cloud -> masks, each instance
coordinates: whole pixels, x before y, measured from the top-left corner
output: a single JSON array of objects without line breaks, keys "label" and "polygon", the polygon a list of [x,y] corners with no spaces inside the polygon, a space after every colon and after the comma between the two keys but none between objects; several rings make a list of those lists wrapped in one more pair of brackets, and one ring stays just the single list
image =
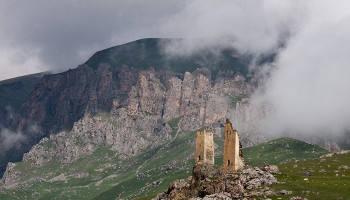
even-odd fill
[{"label": "cloud", "polygon": [[19,76],[24,75],[45,71],[48,69],[44,67],[44,66],[35,50],[27,51],[19,48],[13,47],[6,47],[2,46],[2,49],[0,46],[0,54],[2,55],[0,58],[0,68],[2,72],[0,75],[0,80]]},{"label": "cloud", "polygon": [[13,132],[6,128],[1,128],[0,137],[0,146],[1,150],[0,153],[2,153],[8,150],[15,145],[20,143],[21,142],[25,141],[28,138],[20,132]]},{"label": "cloud", "polygon": [[303,15],[305,15],[305,11],[300,1],[274,1],[270,0],[262,1],[258,0],[242,1],[223,0],[215,1],[208,1],[194,0],[188,2],[184,8],[170,19],[169,23],[165,24],[162,30],[168,33],[175,33],[171,36],[190,39],[190,40],[176,41],[165,47],[166,52],[175,55],[187,55],[202,49],[217,46],[233,47],[237,49],[242,53],[247,53],[260,54],[264,53],[275,52],[282,42],[284,42],[298,27]]},{"label": "cloud", "polygon": [[[324,0],[285,0],[281,1],[269,0],[250,0],[246,1],[230,0],[207,1],[195,0],[170,1],[165,0],[135,1],[108,0],[100,1],[75,1],[71,0],[53,1],[36,0],[28,2],[16,0],[3,0],[0,7],[0,53],[4,56],[0,57],[1,79],[22,74],[52,69],[61,70],[73,68],[87,60],[93,53],[101,49],[133,40],[148,37],[188,38],[179,43],[172,43],[165,45],[165,53],[172,55],[187,55],[202,49],[220,46],[233,47],[242,53],[263,54],[274,52],[278,54],[271,76],[265,87],[266,93],[254,96],[256,101],[267,101],[273,106],[275,113],[267,123],[273,132],[287,131],[312,134],[325,133],[335,134],[349,130],[350,122],[349,91],[350,35],[349,12],[350,2],[345,0],[328,1]],[[284,43],[283,49],[279,46]]]},{"label": "cloud", "polygon": [[84,63],[92,54],[99,50],[119,44],[146,37],[163,37],[166,35],[161,35],[159,29],[160,25],[169,17],[180,10],[183,5],[184,0],[173,1],[167,0],[151,0],[147,1],[137,0],[132,1],[112,0],[95,1],[93,0],[67,0],[55,1],[35,0],[31,1],[9,0],[2,0],[0,7],[0,51],[1,55],[0,62],[0,68],[2,72],[0,75],[0,80],[29,73],[51,70],[62,71],[70,68],[74,68],[80,64]]},{"label": "cloud", "polygon": [[48,70],[61,71],[78,66],[84,62],[95,52],[105,48],[142,38],[150,37],[189,38],[181,43],[166,45],[166,54],[175,54],[186,55],[204,48],[210,48],[214,46],[233,46],[243,52],[259,53],[269,51],[275,51],[280,42],[286,40],[295,28],[304,12],[301,1],[277,1],[269,0],[263,1],[257,0],[243,1],[221,0],[217,1],[183,0],[172,1],[168,0],[151,0],[147,1],[137,0],[132,1],[110,0],[97,1],[89,0],[70,0],[54,1],[34,0],[29,2],[16,0],[3,0],[0,6],[0,52],[3,56],[0,59],[0,68],[4,73],[0,74],[0,80],[11,77]]},{"label": "cloud", "polygon": [[12,130],[2,126],[0,126],[0,155],[12,148],[18,145],[28,142],[29,138],[27,137],[28,133],[30,135],[39,135],[43,133],[41,127],[35,123],[33,123],[27,127],[23,132],[21,131],[12,131]]},{"label": "cloud", "polygon": [[272,73],[270,78],[265,87],[267,93],[255,95],[255,100],[262,100],[273,105],[274,111],[273,115],[267,120],[267,126],[272,133],[276,134],[284,132],[308,135],[338,136],[350,130],[350,104],[348,100],[350,97],[350,91],[348,87],[350,83],[349,75],[350,71],[350,12],[347,8],[350,6],[348,1],[311,1],[304,4],[307,8],[308,14],[304,19],[303,24],[299,30],[290,39],[285,49],[281,51],[275,64],[276,68]]},{"label": "cloud", "polygon": [[272,134],[339,135],[350,130],[350,91],[348,87],[350,83],[350,9],[350,2],[344,0],[330,1],[319,0],[303,1],[275,1],[271,0],[231,1],[226,0],[214,1],[206,1],[194,0],[187,2],[184,8],[170,19],[169,23],[163,26],[163,32],[173,33],[173,37],[187,38],[189,40],[178,40],[165,45],[165,52],[171,55],[185,56],[203,49],[210,48],[214,49],[218,46],[233,47],[242,53],[260,54],[277,53],[277,61],[270,66],[262,67],[271,75],[263,89],[263,93],[260,89],[254,96],[253,101],[258,103],[262,101],[271,105],[274,113],[259,123],[268,132]]}]

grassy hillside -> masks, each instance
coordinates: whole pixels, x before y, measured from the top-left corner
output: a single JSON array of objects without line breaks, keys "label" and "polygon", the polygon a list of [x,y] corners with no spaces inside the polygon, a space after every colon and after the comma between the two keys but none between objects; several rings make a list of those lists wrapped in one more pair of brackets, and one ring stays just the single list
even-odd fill
[{"label": "grassy hillside", "polygon": [[289,199],[293,196],[300,196],[311,200],[314,199],[320,200],[341,199],[350,199],[350,153],[345,154],[335,154],[331,157],[326,157],[322,159],[318,159],[305,161],[288,163],[279,165],[281,173],[280,175],[275,175],[276,177],[282,184],[270,186],[277,191],[286,190],[293,191],[293,194],[284,196],[282,195],[273,196],[272,199]]},{"label": "grassy hillside", "polygon": [[245,148],[243,151],[245,161],[249,164],[253,166],[264,166],[264,163],[269,164],[278,164],[282,162],[294,162],[295,160],[310,159],[317,158],[324,154],[328,153],[328,151],[316,145],[306,143],[302,141],[290,138],[281,138],[279,139],[270,141],[259,145],[254,147]]},{"label": "grassy hillside", "polygon": [[[153,149],[139,156],[128,159],[118,159],[114,152],[105,147],[101,146],[97,151],[90,156],[80,159],[70,164],[64,165],[59,165],[56,159],[39,168],[31,166],[30,162],[17,163],[15,169],[19,171],[24,180],[22,184],[29,186],[24,189],[20,189],[0,191],[0,199],[13,199],[17,198],[22,199],[28,198],[49,199],[115,199],[116,197],[129,199],[134,197],[147,195],[160,192],[165,189],[172,180],[189,176],[193,162],[185,159],[193,151],[190,144],[193,140],[189,132],[186,136],[180,137],[165,146]],[[78,173],[88,175],[87,177],[77,178]],[[43,178],[41,174],[47,174]],[[37,184],[42,180],[43,184]]]},{"label": "grassy hillside", "polygon": [[[0,191],[0,199],[23,199],[27,198],[48,199],[113,199],[117,198],[129,199],[146,196],[151,197],[160,192],[165,190],[170,182],[175,179],[186,178],[190,176],[194,162],[193,158],[195,141],[195,132],[179,132],[175,139],[157,148],[151,150],[138,156],[127,159],[119,159],[114,152],[105,147],[101,146],[97,151],[90,156],[80,159],[70,164],[60,165],[56,158],[40,168],[32,166],[30,162],[25,162],[17,163],[15,169],[20,172],[25,188],[10,190]],[[253,165],[261,165],[264,163],[273,163],[286,161],[292,157],[298,159],[311,158],[327,152],[315,146],[307,144],[303,142],[286,138],[275,140],[255,147],[244,149],[244,153],[248,164]],[[275,156],[265,150],[267,145],[276,154],[290,153],[288,157],[280,157],[276,160]],[[218,146],[217,153],[221,155],[222,147],[222,138],[215,139]],[[222,156],[217,156],[214,163],[221,165],[222,161]],[[169,122],[176,130],[178,119]],[[309,149],[315,149],[318,153],[312,151]],[[43,178],[41,174],[46,174]]]}]

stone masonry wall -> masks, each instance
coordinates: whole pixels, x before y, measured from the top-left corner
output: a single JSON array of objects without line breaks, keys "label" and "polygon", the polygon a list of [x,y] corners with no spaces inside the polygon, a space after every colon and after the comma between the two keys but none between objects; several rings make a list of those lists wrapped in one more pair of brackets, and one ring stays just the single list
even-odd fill
[{"label": "stone masonry wall", "polygon": [[226,120],[225,133],[224,149],[223,162],[223,172],[226,173],[232,173],[236,172],[244,167],[244,163],[243,159],[240,154],[241,150],[241,147],[237,131],[232,129],[232,124],[228,121],[230,120]]},{"label": "stone masonry wall", "polygon": [[213,135],[213,131],[209,130],[198,130],[196,133],[196,140],[195,159],[195,164],[201,164],[205,163],[214,164],[214,148]]}]

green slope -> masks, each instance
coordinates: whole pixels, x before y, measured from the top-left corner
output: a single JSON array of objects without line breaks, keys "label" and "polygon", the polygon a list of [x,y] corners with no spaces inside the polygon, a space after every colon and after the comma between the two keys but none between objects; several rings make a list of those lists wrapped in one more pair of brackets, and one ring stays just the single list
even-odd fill
[{"label": "green slope", "polygon": [[[26,198],[47,199],[113,199],[117,198],[130,199],[145,196],[152,196],[166,189],[170,182],[176,179],[187,178],[191,173],[194,162],[193,158],[195,141],[195,132],[179,132],[175,139],[157,148],[152,149],[138,156],[127,159],[119,159],[114,152],[105,147],[101,146],[96,152],[91,155],[66,165],[59,165],[56,158],[42,167],[33,167],[30,162],[23,162],[17,163],[15,169],[19,171],[27,187],[18,189],[0,191],[0,199],[22,199]],[[261,165],[264,163],[274,163],[288,161],[292,157],[296,159],[312,158],[328,152],[316,146],[292,139],[284,138],[266,143],[255,147],[244,149],[244,154],[247,159],[247,163],[251,165]],[[218,146],[217,154],[221,155],[222,143],[222,139],[216,139],[215,141]],[[222,161],[222,156],[216,156],[215,161],[216,165],[221,165]],[[169,122],[176,131],[178,118]],[[72,176],[79,173],[84,173],[89,176],[79,178]],[[287,157],[279,157],[277,160],[274,155],[280,154],[289,153]],[[57,181],[49,181],[55,177]],[[62,174],[66,175],[62,180]],[[318,152],[311,152],[312,149]],[[269,146],[270,150],[265,149]],[[289,147],[285,146],[289,143]],[[46,174],[44,178],[42,174]]]},{"label": "green slope", "polygon": [[328,153],[328,151],[316,145],[306,143],[302,141],[290,138],[281,138],[279,139],[270,141],[266,143],[261,144],[254,147],[246,148],[243,150],[244,156],[245,161],[249,164],[255,166],[264,166],[264,163],[269,164],[278,164],[282,162],[294,162],[295,160],[310,159],[317,158],[322,155]]},{"label": "green slope", "polygon": [[282,195],[273,196],[272,199],[289,199],[293,196],[300,196],[311,200],[315,199],[319,200],[342,199],[350,199],[350,169],[342,167],[346,166],[350,167],[350,153],[345,154],[335,154],[331,157],[320,159],[311,160],[294,163],[289,163],[278,165],[281,172],[281,175],[275,175],[276,177],[282,184],[270,186],[276,191],[287,190],[293,191],[293,194],[284,196]]}]

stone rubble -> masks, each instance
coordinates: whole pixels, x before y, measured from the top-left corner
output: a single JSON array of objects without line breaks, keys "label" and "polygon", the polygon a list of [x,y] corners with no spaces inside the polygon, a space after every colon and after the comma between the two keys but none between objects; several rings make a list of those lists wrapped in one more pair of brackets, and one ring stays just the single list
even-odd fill
[{"label": "stone rubble", "polygon": [[256,167],[254,168],[246,168],[237,173],[233,174],[222,175],[222,172],[220,168],[215,168],[211,165],[207,164],[199,165],[193,167],[193,178],[189,181],[183,179],[174,181],[169,185],[168,190],[160,194],[152,200],[169,199],[181,199],[185,198],[200,199],[240,199],[248,199],[252,196],[261,196],[261,197],[274,194],[267,186],[269,185],[278,183],[275,177],[268,172]]}]

